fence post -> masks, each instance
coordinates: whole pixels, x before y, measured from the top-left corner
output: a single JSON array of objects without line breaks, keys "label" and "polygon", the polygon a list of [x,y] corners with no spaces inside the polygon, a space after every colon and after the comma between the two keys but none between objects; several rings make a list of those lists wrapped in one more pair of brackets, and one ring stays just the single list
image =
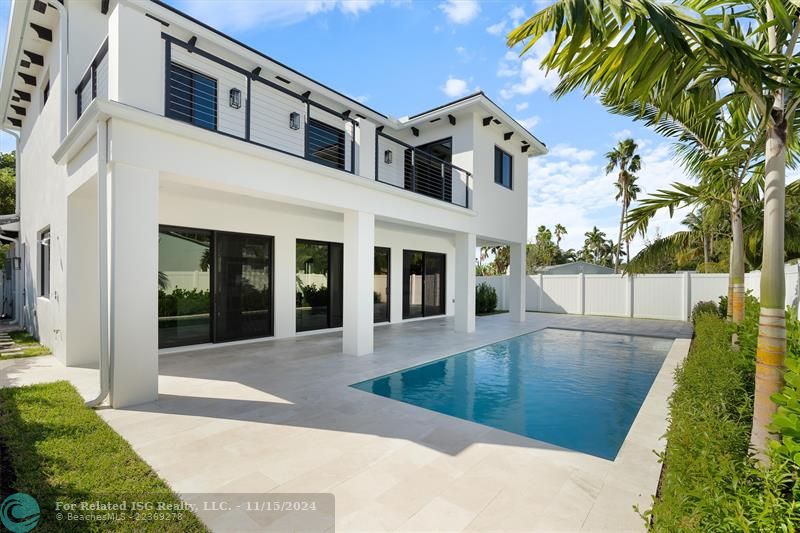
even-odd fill
[{"label": "fence post", "polygon": [[632,274],[627,274],[625,277],[627,278],[626,283],[626,316],[633,319],[634,313],[634,278]]},{"label": "fence post", "polygon": [[578,314],[585,315],[585,276],[583,272],[578,274]]},{"label": "fence post", "polygon": [[682,302],[683,315],[680,320],[686,321],[689,319],[690,315],[691,293],[690,295],[690,276],[689,272],[682,272],[682,291],[683,295]]},{"label": "fence post", "polygon": [[543,274],[539,272],[538,277],[538,294],[537,311],[543,311],[543,298],[544,294],[543,281]]}]

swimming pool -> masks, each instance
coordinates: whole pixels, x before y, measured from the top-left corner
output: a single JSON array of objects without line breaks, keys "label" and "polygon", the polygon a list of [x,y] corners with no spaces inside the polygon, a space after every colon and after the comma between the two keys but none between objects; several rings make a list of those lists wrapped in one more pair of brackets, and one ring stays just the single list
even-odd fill
[{"label": "swimming pool", "polygon": [[567,448],[611,460],[615,458],[673,342],[669,339],[548,328],[352,385],[358,389]]}]

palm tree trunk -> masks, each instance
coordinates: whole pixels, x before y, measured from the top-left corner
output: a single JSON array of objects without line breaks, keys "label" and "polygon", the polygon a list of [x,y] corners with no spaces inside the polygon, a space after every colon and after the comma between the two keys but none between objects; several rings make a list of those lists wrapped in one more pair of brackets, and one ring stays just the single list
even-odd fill
[{"label": "palm tree trunk", "polygon": [[624,221],[625,217],[625,212],[624,197],[623,199],[623,207],[622,205],[620,220],[616,254],[614,266],[614,273],[619,273],[619,268],[621,247]]},{"label": "palm tree trunk", "polygon": [[727,309],[726,314],[728,322],[732,321],[733,284],[733,264],[734,248],[733,239],[731,238],[730,246],[729,261],[729,275],[728,290]]},{"label": "palm tree trunk", "polygon": [[709,246],[710,246],[708,234],[704,231],[702,234],[703,242],[704,266],[704,273],[708,273],[709,253]]},{"label": "palm tree trunk", "polygon": [[761,302],[757,348],[753,424],[751,434],[751,444],[762,462],[766,462],[767,441],[776,437],[767,430],[778,407],[770,398],[782,388],[786,345],[784,250],[785,176],[785,148],[787,125],[783,110],[783,91],[776,91],[771,121],[767,131],[766,150],[763,255],[760,294]]},{"label": "palm tree trunk", "polygon": [[744,318],[745,286],[744,285],[744,247],[742,218],[739,189],[736,186],[732,191],[732,208],[731,212],[732,236],[732,243],[730,263],[731,281],[731,299],[728,304],[731,311],[732,321],[737,324],[742,322]]}]

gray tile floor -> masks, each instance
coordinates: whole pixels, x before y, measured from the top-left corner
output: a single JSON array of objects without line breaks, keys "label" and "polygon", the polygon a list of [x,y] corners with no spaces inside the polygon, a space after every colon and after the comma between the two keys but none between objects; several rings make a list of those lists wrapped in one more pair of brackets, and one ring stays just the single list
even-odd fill
[{"label": "gray tile floor", "polygon": [[[643,521],[631,510],[634,503],[646,504],[658,478],[657,460],[652,453],[665,429],[666,399],[672,387],[672,370],[684,354],[689,342],[677,340],[616,461],[610,462],[349,388],[350,384],[547,326],[676,338],[691,337],[691,327],[678,322],[528,313],[526,323],[513,323],[507,314],[478,318],[476,333],[466,335],[453,332],[451,317],[375,327],[375,353],[361,357],[342,355],[340,332],[166,354],[160,357],[159,400],[127,409],[98,411],[177,492],[332,492],[336,498],[337,529],[341,531],[407,530],[412,531],[508,531],[643,530]],[[0,362],[0,387],[69,378],[87,398],[96,391],[96,370],[62,367],[51,357]],[[227,524],[213,522],[209,525],[224,531]]]}]

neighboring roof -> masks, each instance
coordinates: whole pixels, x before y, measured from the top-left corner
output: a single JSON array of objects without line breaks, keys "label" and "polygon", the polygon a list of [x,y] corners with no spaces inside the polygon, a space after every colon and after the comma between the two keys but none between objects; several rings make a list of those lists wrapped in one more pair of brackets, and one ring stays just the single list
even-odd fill
[{"label": "neighboring roof", "polygon": [[10,214],[6,215],[0,215],[0,225],[3,225],[12,223],[19,222],[20,218],[20,214]]},{"label": "neighboring roof", "polygon": [[614,273],[614,269],[612,268],[583,261],[577,261],[573,262],[546,266],[539,269],[540,272],[553,274],[558,272],[560,270],[566,270],[573,271],[576,273],[586,272],[595,274]]}]

